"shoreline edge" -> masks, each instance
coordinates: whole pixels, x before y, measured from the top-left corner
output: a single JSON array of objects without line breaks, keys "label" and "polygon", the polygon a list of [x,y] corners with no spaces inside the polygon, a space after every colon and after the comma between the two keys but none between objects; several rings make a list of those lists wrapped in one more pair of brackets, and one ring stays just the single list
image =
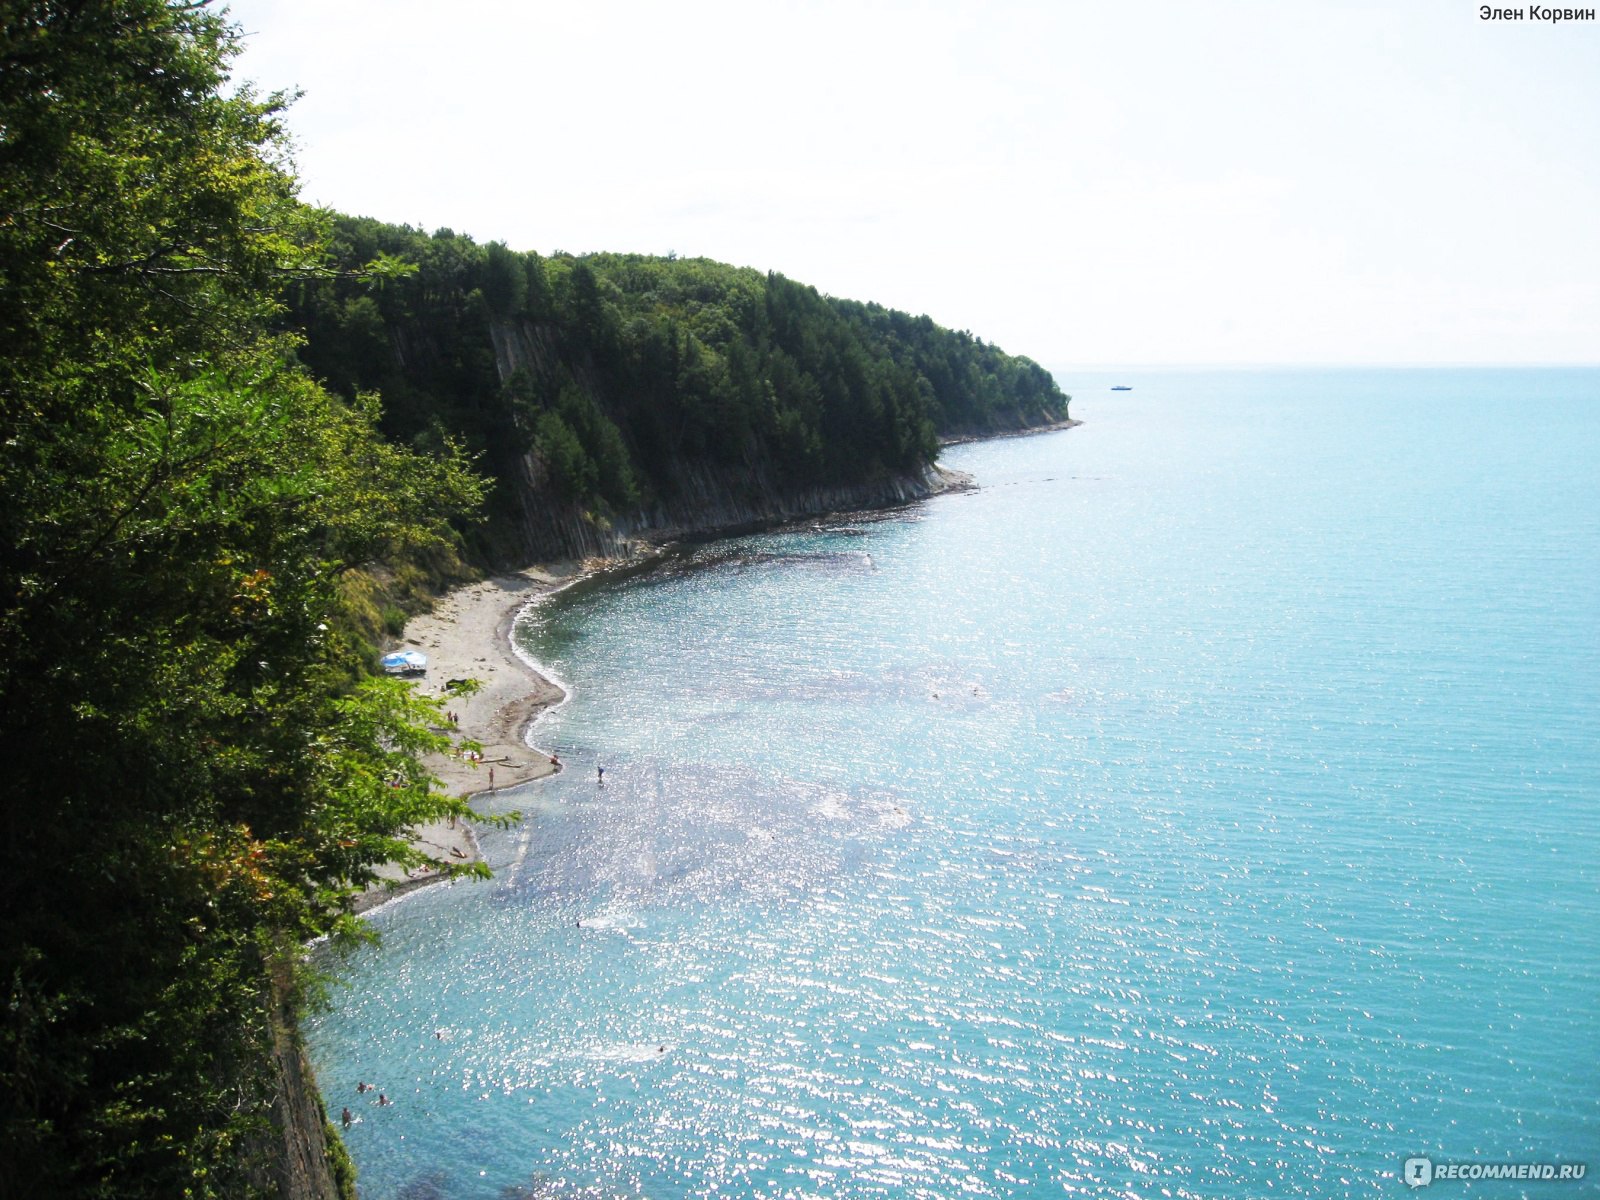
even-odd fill
[{"label": "shoreline edge", "polygon": [[[482,762],[473,763],[445,755],[433,755],[424,760],[445,791],[465,799],[546,778],[561,769],[528,739],[541,714],[569,698],[568,690],[517,651],[512,636],[517,619],[532,602],[613,566],[636,566],[664,554],[672,543],[649,547],[636,559],[536,564],[469,583],[442,594],[431,610],[407,621],[398,646],[427,652],[429,677],[413,685],[442,696],[446,679],[477,678],[482,686],[476,694],[452,698],[447,706],[457,719],[445,728],[482,744]],[[442,864],[478,862],[483,856],[470,821],[434,822],[411,829],[411,840]],[[392,862],[377,869],[378,879],[354,899],[353,912],[361,915],[426,885],[452,878],[438,869],[419,868],[410,873]],[[976,489],[972,476],[935,464],[933,468],[942,484],[928,497]],[[946,445],[995,437],[1013,437],[1071,429],[1082,421],[1066,419],[1042,427],[948,439]],[[771,527],[782,528],[798,522],[781,520]],[[844,512],[816,516],[848,516]]]}]

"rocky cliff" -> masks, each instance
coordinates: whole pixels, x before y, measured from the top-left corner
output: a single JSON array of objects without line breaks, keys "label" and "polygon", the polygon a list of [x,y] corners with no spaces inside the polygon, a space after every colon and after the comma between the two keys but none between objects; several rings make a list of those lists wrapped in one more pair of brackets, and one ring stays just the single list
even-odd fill
[{"label": "rocky cliff", "polygon": [[[931,463],[898,473],[880,469],[870,478],[830,484],[783,479],[771,461],[753,452],[737,462],[709,462],[702,458],[667,459],[643,464],[653,484],[647,502],[610,512],[563,499],[544,453],[534,444],[516,456],[513,491],[517,513],[509,556],[520,563],[561,558],[629,558],[650,546],[685,537],[752,528],[823,513],[886,506],[920,499],[951,486],[952,477]],[[606,386],[598,371],[563,363],[558,329],[522,318],[488,320],[487,324],[498,382],[504,390],[518,380],[549,379],[565,369],[589,395],[602,395]]]},{"label": "rocky cliff", "polygon": [[290,969],[282,963],[272,974],[270,1006],[272,1098],[266,1126],[246,1149],[250,1186],[262,1195],[284,1200],[355,1200],[354,1169],[337,1134],[329,1124],[315,1076],[305,1054],[291,997]]}]

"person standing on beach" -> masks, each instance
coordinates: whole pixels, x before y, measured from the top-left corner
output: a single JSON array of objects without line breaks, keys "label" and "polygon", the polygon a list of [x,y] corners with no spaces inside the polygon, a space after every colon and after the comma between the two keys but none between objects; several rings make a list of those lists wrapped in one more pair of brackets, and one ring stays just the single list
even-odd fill
[{"label": "person standing on beach", "polygon": [[495,772],[493,767],[491,766],[488,771],[488,785],[491,790],[493,790],[495,786]]}]

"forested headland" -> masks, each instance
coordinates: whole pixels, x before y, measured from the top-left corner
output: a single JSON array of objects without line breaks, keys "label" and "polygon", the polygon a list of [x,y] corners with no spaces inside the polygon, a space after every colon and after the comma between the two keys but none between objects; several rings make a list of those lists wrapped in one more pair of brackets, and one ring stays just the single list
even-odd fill
[{"label": "forested headland", "polygon": [[332,1196],[351,1180],[300,1053],[295,1018],[310,989],[299,947],[316,935],[359,936],[350,901],[385,860],[420,861],[405,828],[468,809],[440,791],[421,758],[450,744],[436,707],[401,684],[372,677],[357,582],[399,574],[415,580],[539,553],[579,553],[624,536],[880,493],[925,476],[942,434],[1031,426],[1065,416],[1066,402],[1042,369],[929,320],[824,296],[788,279],[697,260],[536,255],[317,211],[299,202],[284,123],[285,97],[238,87],[228,75],[239,34],[213,5],[172,0],[19,0],[0,9],[0,753],[11,856],[0,881],[0,1197]]},{"label": "forested headland", "polygon": [[[312,373],[341,395],[382,394],[381,427],[396,442],[428,451],[457,438],[492,482],[485,531],[468,535],[477,553],[513,560],[613,552],[621,535],[719,526],[825,506],[826,496],[872,498],[893,484],[920,480],[937,455],[939,437],[1035,427],[1064,419],[1068,403],[1046,370],[962,332],[874,304],[835,299],[785,277],[700,259],[613,254],[539,256],[441,230],[429,234],[368,219],[337,217],[331,251],[339,274],[293,287],[288,324],[306,335],[299,355]],[[405,273],[374,281],[354,272],[373,260],[402,265]]]}]

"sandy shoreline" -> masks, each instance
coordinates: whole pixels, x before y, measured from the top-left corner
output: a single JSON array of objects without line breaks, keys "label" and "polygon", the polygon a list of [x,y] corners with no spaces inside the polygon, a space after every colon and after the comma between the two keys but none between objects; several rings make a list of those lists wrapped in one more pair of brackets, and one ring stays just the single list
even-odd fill
[{"label": "sandy shoreline", "polygon": [[[483,686],[475,695],[447,700],[446,709],[456,717],[451,732],[482,744],[481,764],[439,754],[424,760],[445,791],[461,798],[518,785],[556,773],[549,755],[526,744],[528,729],[541,712],[566,698],[562,688],[532,669],[512,648],[511,633],[516,617],[530,601],[576,579],[586,569],[569,563],[559,567],[533,566],[457,588],[441,597],[432,611],[409,621],[395,649],[419,649],[429,657],[427,675],[415,683],[424,693],[442,697],[448,680],[474,677]],[[468,822],[437,822],[411,829],[411,841],[440,863],[468,863],[482,858],[474,831]],[[447,877],[437,869],[420,869],[409,873],[394,863],[378,868],[379,880],[355,900],[355,912],[365,912],[397,896]],[[935,465],[941,484],[933,494],[970,490],[977,485],[970,474]],[[989,436],[1016,436],[1074,427],[1081,422],[1066,419],[1053,425]]]},{"label": "sandy shoreline", "polygon": [[[447,680],[475,678],[482,689],[473,695],[448,699],[445,707],[457,717],[451,732],[482,744],[481,764],[439,754],[424,760],[447,794],[464,797],[516,785],[555,773],[548,755],[526,745],[529,725],[542,711],[566,698],[562,688],[535,672],[513,650],[510,637],[515,618],[527,603],[576,577],[578,570],[531,567],[467,585],[441,596],[432,611],[409,621],[398,648],[418,649],[428,656],[428,671],[415,685],[423,694],[442,696]],[[468,863],[481,857],[474,830],[465,822],[437,822],[411,830],[412,841],[440,863]],[[356,900],[356,912],[366,911],[395,896],[444,877],[438,870],[405,871],[393,863],[378,869],[380,880]]]}]

